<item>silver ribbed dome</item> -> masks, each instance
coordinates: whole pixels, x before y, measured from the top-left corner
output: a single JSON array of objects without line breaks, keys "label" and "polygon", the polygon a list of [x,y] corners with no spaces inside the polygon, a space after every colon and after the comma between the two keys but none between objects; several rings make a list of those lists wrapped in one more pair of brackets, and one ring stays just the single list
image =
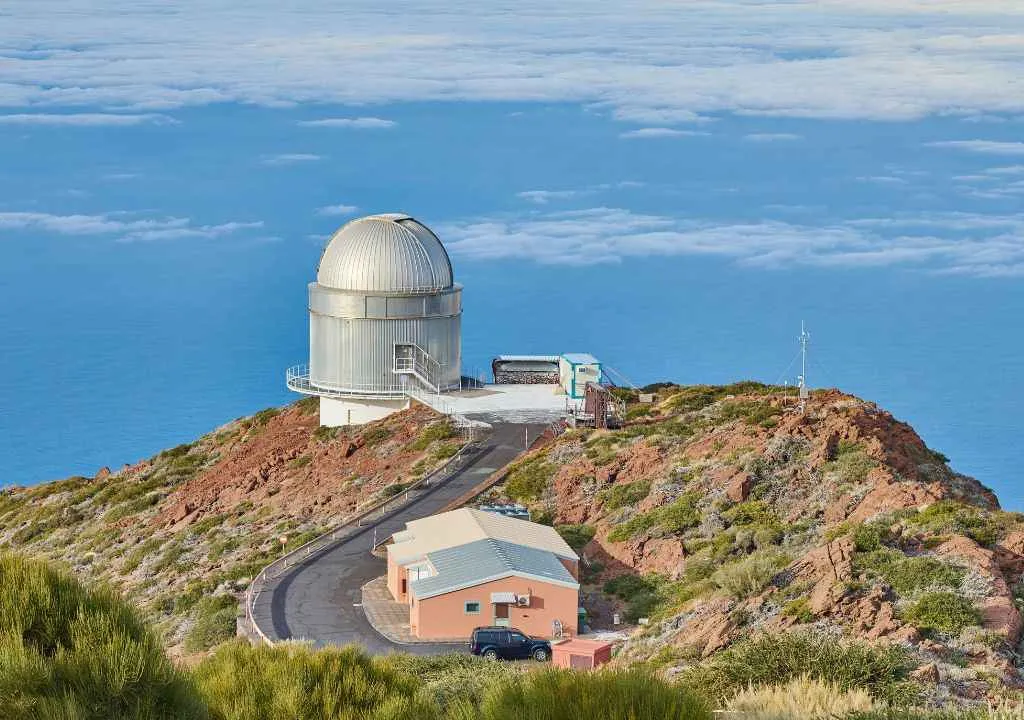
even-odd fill
[{"label": "silver ribbed dome", "polygon": [[402,214],[382,214],[356,219],[344,225],[332,237],[322,255],[317,274],[317,281],[321,286],[339,290],[406,294],[435,292],[453,287],[453,273],[448,255],[438,237],[425,226],[409,216]]}]

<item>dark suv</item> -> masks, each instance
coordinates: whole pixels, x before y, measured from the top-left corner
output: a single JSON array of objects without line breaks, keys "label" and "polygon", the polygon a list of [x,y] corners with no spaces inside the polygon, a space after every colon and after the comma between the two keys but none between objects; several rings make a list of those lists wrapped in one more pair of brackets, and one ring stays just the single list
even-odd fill
[{"label": "dark suv", "polygon": [[532,658],[541,662],[548,660],[551,656],[551,644],[545,640],[530,638],[518,629],[495,626],[489,627],[479,627],[474,630],[471,637],[470,648],[471,653],[489,659],[519,659]]}]

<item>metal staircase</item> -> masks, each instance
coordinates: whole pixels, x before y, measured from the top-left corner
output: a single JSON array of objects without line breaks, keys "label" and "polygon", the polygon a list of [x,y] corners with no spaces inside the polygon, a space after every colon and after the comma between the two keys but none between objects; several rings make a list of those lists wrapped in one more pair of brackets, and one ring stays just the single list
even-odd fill
[{"label": "metal staircase", "polygon": [[418,345],[409,343],[395,345],[394,365],[392,372],[397,375],[413,378],[429,391],[439,395],[441,388],[441,365]]}]

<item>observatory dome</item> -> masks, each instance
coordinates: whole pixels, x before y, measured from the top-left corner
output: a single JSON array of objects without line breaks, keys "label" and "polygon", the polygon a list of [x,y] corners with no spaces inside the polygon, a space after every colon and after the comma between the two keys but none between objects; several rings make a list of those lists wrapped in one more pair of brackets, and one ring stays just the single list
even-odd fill
[{"label": "observatory dome", "polygon": [[438,237],[423,224],[405,214],[381,214],[352,220],[335,232],[322,255],[317,273],[317,281],[322,287],[346,291],[407,294],[433,293],[453,287],[453,274],[449,257]]}]

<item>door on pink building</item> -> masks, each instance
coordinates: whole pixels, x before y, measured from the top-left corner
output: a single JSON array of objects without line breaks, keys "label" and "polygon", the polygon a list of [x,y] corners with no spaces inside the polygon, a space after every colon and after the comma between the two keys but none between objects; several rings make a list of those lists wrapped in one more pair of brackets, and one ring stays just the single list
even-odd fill
[{"label": "door on pink building", "polygon": [[508,627],[510,623],[509,616],[509,603],[494,603],[494,626]]}]

